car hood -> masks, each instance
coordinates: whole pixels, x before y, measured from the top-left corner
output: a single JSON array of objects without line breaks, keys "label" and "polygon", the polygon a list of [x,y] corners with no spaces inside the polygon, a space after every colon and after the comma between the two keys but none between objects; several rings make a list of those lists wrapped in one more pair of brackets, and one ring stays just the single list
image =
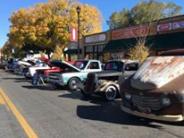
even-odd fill
[{"label": "car hood", "polygon": [[149,90],[161,88],[167,84],[173,81],[180,76],[184,74],[184,56],[161,56],[159,57],[149,57],[142,65],[132,78],[131,81],[131,86],[134,88],[142,90]]},{"label": "car hood", "polygon": [[[63,61],[61,63],[65,66],[66,66],[70,68],[72,68],[77,71],[80,72],[81,70],[73,65],[67,62]],[[62,66],[61,67],[62,69]]]},{"label": "car hood", "polygon": [[18,61],[17,65],[18,64],[19,65],[32,66],[31,64],[25,61]]}]

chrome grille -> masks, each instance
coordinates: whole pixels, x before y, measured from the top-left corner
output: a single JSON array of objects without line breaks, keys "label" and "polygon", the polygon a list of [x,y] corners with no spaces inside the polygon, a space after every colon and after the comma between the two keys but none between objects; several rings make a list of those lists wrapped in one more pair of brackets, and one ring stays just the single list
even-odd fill
[{"label": "chrome grille", "polygon": [[144,108],[151,108],[149,109],[154,110],[156,111],[161,109],[162,107],[161,101],[160,98],[152,97],[137,95],[133,95],[132,98],[133,105],[139,108],[139,107]]}]

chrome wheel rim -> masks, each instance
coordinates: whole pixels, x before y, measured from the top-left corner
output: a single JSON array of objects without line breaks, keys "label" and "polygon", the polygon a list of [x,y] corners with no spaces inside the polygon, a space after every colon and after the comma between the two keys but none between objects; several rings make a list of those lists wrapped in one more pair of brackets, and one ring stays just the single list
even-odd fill
[{"label": "chrome wheel rim", "polygon": [[109,86],[106,90],[105,94],[106,98],[106,99],[110,101],[115,99],[117,94],[115,93],[117,93],[117,89],[113,86]]}]

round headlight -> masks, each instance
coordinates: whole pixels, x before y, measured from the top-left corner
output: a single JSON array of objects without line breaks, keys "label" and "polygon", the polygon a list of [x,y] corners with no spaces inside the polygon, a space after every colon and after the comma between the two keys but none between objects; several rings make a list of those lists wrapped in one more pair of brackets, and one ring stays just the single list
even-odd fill
[{"label": "round headlight", "polygon": [[169,106],[171,103],[170,99],[168,98],[163,98],[162,100],[162,104],[165,106]]},{"label": "round headlight", "polygon": [[132,96],[130,95],[132,94],[125,93],[125,98],[128,100],[130,100]]}]

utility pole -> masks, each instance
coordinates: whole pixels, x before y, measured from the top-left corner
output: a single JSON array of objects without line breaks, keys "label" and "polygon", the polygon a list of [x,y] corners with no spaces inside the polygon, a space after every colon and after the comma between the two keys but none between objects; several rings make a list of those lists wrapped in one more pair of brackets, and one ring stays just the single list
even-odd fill
[{"label": "utility pole", "polygon": [[76,10],[77,11],[78,21],[77,20],[78,24],[78,36],[77,34],[78,38],[77,49],[77,57],[79,60],[80,50],[80,13],[81,9],[78,5],[77,7]]}]

